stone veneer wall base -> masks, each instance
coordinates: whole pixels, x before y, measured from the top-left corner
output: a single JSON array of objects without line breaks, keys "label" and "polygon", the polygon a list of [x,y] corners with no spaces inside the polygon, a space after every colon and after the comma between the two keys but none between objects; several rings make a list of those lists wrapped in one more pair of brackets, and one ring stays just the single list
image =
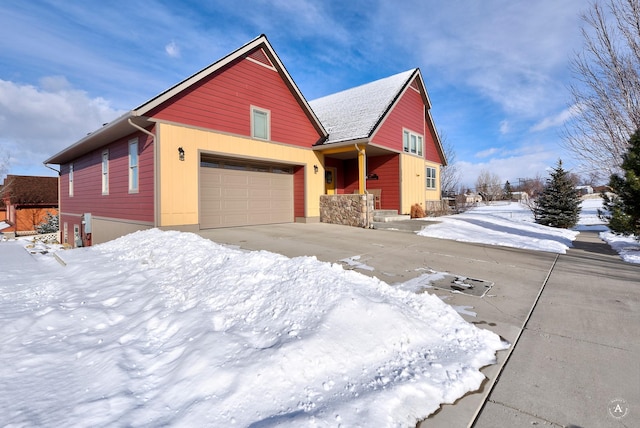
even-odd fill
[{"label": "stone veneer wall base", "polygon": [[357,227],[368,228],[373,226],[374,196],[371,194],[339,194],[335,195],[320,195],[320,221],[326,223],[345,225]]}]

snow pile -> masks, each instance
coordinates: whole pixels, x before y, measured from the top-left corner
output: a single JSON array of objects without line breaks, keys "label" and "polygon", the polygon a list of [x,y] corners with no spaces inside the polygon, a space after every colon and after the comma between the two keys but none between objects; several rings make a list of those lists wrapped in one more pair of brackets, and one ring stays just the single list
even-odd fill
[{"label": "snow pile", "polygon": [[[313,422],[321,426],[411,426],[437,409],[441,403],[449,403],[480,386],[484,378],[478,368],[495,362],[495,352],[507,346],[497,335],[469,324],[437,297],[396,289],[378,280],[308,257],[291,259],[268,252],[246,252],[221,246],[192,234],[154,230],[138,232],[96,247],[58,252],[68,266],[57,263],[51,254],[35,254],[29,276],[23,276],[24,267],[4,260],[0,280],[0,334],[3,339],[0,367],[3,384],[0,394],[3,423],[14,426],[307,426]],[[1,242],[22,251],[20,243]]]},{"label": "snow pile", "polygon": [[578,231],[548,227],[534,223],[531,212],[527,206],[513,201],[512,203],[495,203],[491,205],[483,205],[463,213],[449,216],[421,219],[425,221],[437,221],[438,223],[429,225],[417,233],[423,236],[469,242],[551,252],[565,254],[567,249],[572,246],[572,242],[579,233]]},{"label": "snow pile", "polygon": [[592,230],[599,231],[599,237],[610,245],[613,250],[617,252],[624,261],[630,263],[640,264],[640,242],[635,235],[627,236],[617,235],[609,231],[608,227],[597,216],[597,210],[602,208],[602,198],[584,200],[580,223],[586,226],[578,230]]},{"label": "snow pile", "polygon": [[640,263],[640,241],[634,236],[627,236],[617,235],[608,231],[604,231],[599,234],[601,239],[609,244],[614,251],[618,252],[619,256],[626,262],[631,263]]}]

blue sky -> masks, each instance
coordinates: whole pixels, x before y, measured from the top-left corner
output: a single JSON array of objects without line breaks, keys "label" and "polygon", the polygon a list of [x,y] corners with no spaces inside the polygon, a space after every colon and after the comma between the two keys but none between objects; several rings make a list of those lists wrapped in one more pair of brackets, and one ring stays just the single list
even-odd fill
[{"label": "blue sky", "polygon": [[534,2],[507,0],[464,0],[447,2],[432,0],[340,1],[299,0],[205,1],[137,0],[115,1],[0,1],[0,159],[9,159],[9,174],[56,175],[41,162],[110,120],[135,107],[263,33],[267,36],[286,67],[308,101],[419,66],[433,105],[432,112],[437,127],[454,149],[463,184],[471,186],[483,168],[513,183],[519,178],[545,176],[560,157],[570,169],[574,163],[562,147],[563,121],[570,117],[568,84],[572,81],[568,66],[571,58],[582,46],[580,14],[589,6],[584,0],[538,0]]}]

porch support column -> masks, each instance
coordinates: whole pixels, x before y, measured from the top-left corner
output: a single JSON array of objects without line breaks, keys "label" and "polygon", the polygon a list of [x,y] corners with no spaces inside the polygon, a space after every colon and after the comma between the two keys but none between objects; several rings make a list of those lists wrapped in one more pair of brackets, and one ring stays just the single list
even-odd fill
[{"label": "porch support column", "polygon": [[366,176],[365,178],[366,170],[366,157],[364,148],[360,149],[356,143],[355,147],[358,152],[358,170],[359,190],[359,194],[365,194],[366,188]]}]

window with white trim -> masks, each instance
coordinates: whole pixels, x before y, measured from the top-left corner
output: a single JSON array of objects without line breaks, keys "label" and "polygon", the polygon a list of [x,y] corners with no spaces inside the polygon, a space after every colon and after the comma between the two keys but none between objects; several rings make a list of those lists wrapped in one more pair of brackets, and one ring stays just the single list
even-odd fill
[{"label": "window with white trim", "polygon": [[109,153],[108,149],[102,152],[102,195],[109,195]]},{"label": "window with white trim", "polygon": [[69,172],[68,177],[69,183],[68,181],[69,189],[69,195],[71,198],[74,194],[74,184],[73,186],[74,178],[74,164],[70,162],[69,167]]},{"label": "window with white trim", "polygon": [[421,135],[414,133],[408,130],[403,130],[403,148],[404,152],[419,155],[417,156],[422,156],[424,147],[423,138]]},{"label": "window with white trim", "polygon": [[137,138],[129,141],[129,193],[137,193],[139,188],[139,161],[138,146],[138,142]]},{"label": "window with white trim", "polygon": [[426,167],[425,175],[426,177],[426,188],[432,190],[436,189],[436,169],[432,167]]},{"label": "window with white trim", "polygon": [[251,127],[252,137],[264,140],[270,140],[270,111],[253,106],[251,108]]}]

